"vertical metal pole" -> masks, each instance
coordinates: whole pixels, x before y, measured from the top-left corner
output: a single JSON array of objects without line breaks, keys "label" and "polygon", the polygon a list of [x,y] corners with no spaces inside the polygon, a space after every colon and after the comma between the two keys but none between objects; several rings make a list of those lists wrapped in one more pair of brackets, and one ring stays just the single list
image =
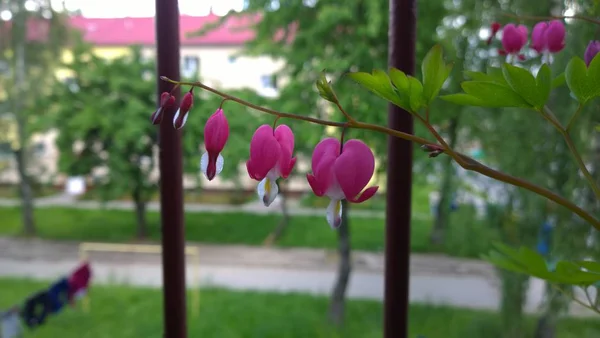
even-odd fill
[{"label": "vertical metal pole", "polygon": [[[406,338],[408,334],[408,321],[410,262],[410,231],[411,209],[412,167],[412,154],[413,146],[411,142],[399,138],[389,137],[388,142],[386,229],[385,260],[384,315],[384,338]],[[413,74],[415,65],[416,13],[416,0],[390,0],[389,45],[389,66],[397,68],[408,74]],[[409,113],[390,103],[388,117],[389,128],[413,134],[413,118]]]},{"label": "vertical metal pole", "polygon": [[[164,119],[160,126],[159,141],[161,208],[163,288],[164,338],[187,338],[186,307],[185,263],[184,218],[183,203],[181,131],[175,130],[171,122],[175,111],[165,112]],[[166,76],[173,79],[179,79],[180,75],[179,9],[177,0],[156,0],[156,28],[157,62],[158,76]],[[158,79],[158,101],[161,92],[171,91],[172,85]],[[179,99],[180,93],[178,89],[174,94]]]}]

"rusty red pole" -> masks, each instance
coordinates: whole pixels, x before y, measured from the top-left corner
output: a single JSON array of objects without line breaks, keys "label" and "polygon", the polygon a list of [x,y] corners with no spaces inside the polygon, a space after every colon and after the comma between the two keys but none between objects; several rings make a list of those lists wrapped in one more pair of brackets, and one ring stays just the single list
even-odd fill
[{"label": "rusty red pole", "polygon": [[[182,156],[181,131],[174,129],[172,122],[174,111],[167,111],[160,126],[159,139],[161,220],[162,238],[163,299],[164,333],[165,338],[187,338],[185,267],[185,254],[182,170]],[[179,79],[180,75],[179,11],[177,0],[156,0],[156,24],[157,70],[159,76],[166,76],[172,79]],[[158,103],[160,99],[160,93],[171,90],[173,85],[158,79]],[[177,90],[174,94],[179,101],[181,91]]]},{"label": "rusty red pole", "polygon": [[[384,338],[408,338],[410,255],[411,192],[412,188],[412,154],[413,146],[411,142],[399,138],[389,137],[388,142],[386,229],[385,260],[384,313]],[[415,66],[416,14],[416,0],[390,0],[389,25],[389,66],[397,68],[408,74],[413,74]],[[388,115],[388,124],[390,128],[408,133],[413,133],[413,118],[409,113],[390,103]]]}]

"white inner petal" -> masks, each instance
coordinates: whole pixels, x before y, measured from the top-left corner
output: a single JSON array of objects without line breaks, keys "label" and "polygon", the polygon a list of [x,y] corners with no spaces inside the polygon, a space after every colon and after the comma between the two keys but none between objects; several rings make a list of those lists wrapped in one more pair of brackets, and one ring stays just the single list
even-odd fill
[{"label": "white inner petal", "polygon": [[206,152],[202,154],[200,162],[200,169],[203,174],[206,175],[207,171],[208,163],[208,153]]},{"label": "white inner petal", "polygon": [[[209,157],[207,152],[206,152],[202,154],[200,162],[200,169],[203,174],[206,175],[209,161]],[[217,175],[221,173],[223,169],[224,165],[224,159],[223,157],[220,153],[217,158],[215,175]]]},{"label": "white inner petal", "polygon": [[181,127],[183,127],[185,124],[188,118],[189,114],[189,112],[184,115]]},{"label": "white inner petal", "polygon": [[257,187],[257,193],[259,198],[263,203],[267,207],[271,205],[277,196],[279,191],[277,186],[276,181],[270,179],[267,177],[260,181]]},{"label": "white inner petal", "polygon": [[327,221],[330,225],[333,228],[337,228],[341,225],[342,215],[342,207],[341,200],[332,199],[328,206],[326,213]]},{"label": "white inner petal", "polygon": [[180,109],[178,109],[175,114],[173,120],[173,125],[176,129],[177,128],[176,123],[176,122],[178,118],[180,113]]},{"label": "white inner petal", "polygon": [[215,174],[217,175],[221,173],[223,169],[224,165],[224,159],[222,155],[220,153],[217,158],[216,165],[216,170]]}]

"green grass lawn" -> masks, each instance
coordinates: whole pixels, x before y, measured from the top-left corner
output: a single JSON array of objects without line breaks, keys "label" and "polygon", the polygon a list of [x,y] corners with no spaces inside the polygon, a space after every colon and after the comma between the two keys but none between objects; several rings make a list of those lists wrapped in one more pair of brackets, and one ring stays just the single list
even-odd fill
[{"label": "green grass lawn", "polygon": [[[338,331],[326,323],[325,316],[328,306],[328,298],[296,294],[283,294],[248,292],[236,292],[217,289],[203,289],[200,296],[200,309],[197,317],[188,316],[188,327],[189,337],[216,338],[360,338],[381,338],[382,304],[372,301],[349,301],[345,326]],[[25,338],[162,338],[162,295],[160,290],[117,286],[93,286],[91,290],[91,310],[86,313],[79,308],[68,308],[49,318],[45,325],[27,334]],[[416,337],[419,333],[428,338],[500,338],[498,318],[495,314],[483,311],[474,311],[445,307],[415,305],[410,308],[410,337]],[[21,302],[32,293],[47,287],[49,283],[19,279],[0,279],[0,308],[5,308]],[[596,338],[600,333],[600,323],[593,319],[580,320],[566,319],[559,322],[557,338]],[[533,330],[534,322],[531,318],[527,324],[529,330]]]},{"label": "green grass lawn", "polygon": [[[116,242],[128,242],[134,240],[136,235],[135,217],[132,211],[110,210],[91,210],[58,207],[54,208],[39,208],[34,211],[39,238],[61,240]],[[281,215],[260,215],[241,213],[187,213],[185,217],[186,225],[186,237],[187,241],[220,244],[232,244],[261,245],[263,241],[279,222]],[[425,220],[413,220],[412,225],[412,250],[416,252],[442,252],[457,256],[478,257],[481,252],[487,250],[494,233],[480,224],[472,226],[470,221],[461,222],[459,218],[455,228],[451,228],[445,246],[441,248],[433,248],[429,243],[428,238],[431,221]],[[328,225],[324,217],[292,216],[287,230],[277,244],[282,247],[337,248],[337,234]],[[384,219],[353,217],[351,221],[351,235],[352,247],[359,250],[378,251],[383,250],[384,236]],[[0,235],[11,236],[19,235],[21,230],[21,219],[19,207],[0,207]],[[160,218],[158,212],[148,212],[149,240],[160,240]],[[477,237],[477,241],[468,240]]]}]

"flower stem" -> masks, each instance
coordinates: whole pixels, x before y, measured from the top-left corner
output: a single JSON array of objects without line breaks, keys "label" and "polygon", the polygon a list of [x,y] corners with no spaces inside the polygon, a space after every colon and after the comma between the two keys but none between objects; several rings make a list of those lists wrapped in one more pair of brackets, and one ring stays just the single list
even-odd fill
[{"label": "flower stem", "polygon": [[[567,199],[549,190],[522,179],[500,172],[488,167],[472,158],[451,149],[445,141],[436,130],[419,115],[414,115],[427,126],[432,135],[436,138],[443,148],[445,153],[452,157],[460,166],[466,170],[473,171],[502,182],[521,187],[542,196],[554,202],[567,208],[589,223],[598,230],[600,230],[600,221]],[[422,145],[435,144],[434,142],[420,137],[375,124],[364,123],[358,121],[338,122],[330,121],[289,113],[281,112],[254,104],[230,95],[208,86],[200,82],[180,82],[161,76],[162,80],[178,85],[185,85],[202,88],[219,96],[256,110],[278,117],[289,118],[308,122],[321,125],[343,128],[350,128],[368,130],[382,133],[414,142]]]}]

